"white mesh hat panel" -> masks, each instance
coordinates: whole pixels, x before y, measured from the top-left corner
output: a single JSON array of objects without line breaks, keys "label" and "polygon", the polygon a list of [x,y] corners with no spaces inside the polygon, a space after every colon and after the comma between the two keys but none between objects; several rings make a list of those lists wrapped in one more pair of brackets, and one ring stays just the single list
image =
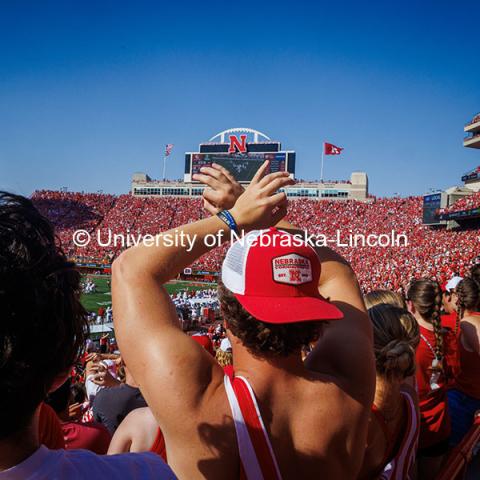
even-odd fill
[{"label": "white mesh hat panel", "polygon": [[265,230],[256,230],[250,232],[243,238],[232,244],[228,250],[222,265],[222,281],[227,289],[233,293],[243,295],[245,292],[245,274],[246,262],[249,250],[251,248],[252,240],[262,234]]}]

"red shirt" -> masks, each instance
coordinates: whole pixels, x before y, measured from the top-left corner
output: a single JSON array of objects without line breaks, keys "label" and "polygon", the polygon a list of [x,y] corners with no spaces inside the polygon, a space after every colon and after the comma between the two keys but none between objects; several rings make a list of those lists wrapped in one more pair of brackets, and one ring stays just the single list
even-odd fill
[{"label": "red shirt", "polygon": [[92,423],[67,422],[62,424],[62,429],[65,441],[65,449],[85,449],[101,455],[106,454],[111,440],[111,436],[107,429],[101,424],[92,422]]},{"label": "red shirt", "polygon": [[150,452],[152,452],[158,454],[166,463],[167,461],[166,448],[164,437],[162,432],[160,428],[158,428],[157,433],[157,435],[152,446],[151,445]]},{"label": "red shirt", "polygon": [[457,376],[459,369],[459,361],[458,354],[459,336],[460,330],[457,325],[457,316],[456,311],[452,313],[441,316],[441,326],[447,330],[447,332],[444,336],[444,353],[447,364],[447,368],[446,372],[447,378],[447,388],[453,388],[455,385],[455,377]]},{"label": "red shirt", "polygon": [[42,403],[40,407],[38,429],[40,443],[53,450],[64,449],[65,445],[61,424],[54,410],[49,405]]},{"label": "red shirt", "polygon": [[192,335],[194,336],[190,337],[202,346],[213,356],[215,356],[215,355],[212,342],[210,338],[206,335]]},{"label": "red shirt", "polygon": [[[436,390],[432,390],[430,386],[431,366],[434,359],[434,354],[422,337],[416,352],[416,378],[418,389],[421,426],[420,431],[419,448],[425,448],[436,444],[448,438],[450,434],[450,418],[448,414],[445,375],[441,373],[438,383],[440,388]],[[428,330],[420,326],[420,332],[428,341],[433,348],[435,348],[435,337],[433,331]]]}]

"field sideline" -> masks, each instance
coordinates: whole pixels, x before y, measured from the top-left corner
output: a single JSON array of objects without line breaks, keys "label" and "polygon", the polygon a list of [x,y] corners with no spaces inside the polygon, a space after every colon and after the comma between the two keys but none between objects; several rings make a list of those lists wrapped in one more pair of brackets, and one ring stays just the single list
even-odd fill
[{"label": "field sideline", "polygon": [[[82,294],[81,299],[82,304],[87,311],[96,313],[101,306],[106,308],[111,305],[111,292],[107,282],[111,277],[107,275],[88,275],[89,279],[91,277],[96,285],[96,292],[89,294]],[[169,293],[175,293],[181,290],[188,290],[190,291],[216,287],[216,284],[210,283],[191,282],[174,280],[166,284],[166,288]],[[83,276],[84,280],[87,276]]]}]

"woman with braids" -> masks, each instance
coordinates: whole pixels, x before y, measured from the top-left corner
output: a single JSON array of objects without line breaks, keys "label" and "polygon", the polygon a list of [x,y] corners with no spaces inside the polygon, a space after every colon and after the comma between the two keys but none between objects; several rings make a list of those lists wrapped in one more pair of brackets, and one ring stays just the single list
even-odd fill
[{"label": "woman with braids", "polygon": [[459,367],[458,358],[458,337],[460,332],[459,325],[459,320],[457,312],[457,305],[458,299],[456,289],[462,278],[458,276],[454,276],[442,286],[443,310],[444,312],[441,317],[441,325],[445,332],[444,339],[444,355],[447,361],[448,369],[446,372],[447,380],[447,389],[454,388],[455,376],[457,375]]},{"label": "woman with braids", "polygon": [[[405,309],[393,304],[381,303],[369,308],[368,313],[373,327],[376,368],[376,391],[369,426],[365,456],[359,479],[405,480],[411,478],[416,454],[420,424],[417,393],[408,382],[408,378],[415,374],[415,351],[419,342],[419,327],[414,317]],[[370,294],[366,297],[366,306],[378,299],[376,295]],[[392,292],[392,296],[384,296],[395,303],[403,299]]]},{"label": "woman with braids", "polygon": [[443,458],[448,449],[450,432],[450,419],[447,406],[446,378],[445,373],[447,367],[444,355],[444,333],[441,327],[440,315],[442,304],[442,292],[438,283],[429,279],[423,278],[413,281],[407,293],[407,303],[409,311],[413,314],[419,326],[420,332],[420,341],[416,354],[416,377],[418,389],[421,422],[418,458],[419,478],[426,480],[435,478],[441,465]]},{"label": "woman with braids", "polygon": [[459,370],[455,379],[455,387],[448,392],[449,409],[452,420],[452,434],[450,440],[452,446],[457,445],[472,426],[475,412],[480,409],[480,349],[479,345],[480,331],[480,315],[478,307],[480,299],[480,288],[472,278],[466,278],[459,283],[456,289],[458,300],[458,317],[460,321],[458,348]]}]

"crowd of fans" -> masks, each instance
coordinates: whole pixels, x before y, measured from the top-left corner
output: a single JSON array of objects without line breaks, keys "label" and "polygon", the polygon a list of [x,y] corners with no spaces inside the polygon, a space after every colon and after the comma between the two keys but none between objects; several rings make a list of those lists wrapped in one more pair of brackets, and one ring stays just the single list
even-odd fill
[{"label": "crowd of fans", "polygon": [[[198,452],[194,449],[185,456],[176,443],[177,428],[194,433],[203,428],[201,438],[223,454],[231,455],[231,445],[202,418],[188,419],[188,409],[168,415],[169,406],[156,398],[179,401],[176,405],[211,412],[208,403],[224,384],[235,417],[235,403],[230,396],[253,395],[247,381],[233,370],[235,352],[261,370],[263,377],[285,381],[290,364],[300,352],[310,375],[299,393],[322,382],[334,394],[320,399],[333,428],[322,428],[316,433],[334,450],[322,464],[326,472],[356,471],[355,479],[409,479],[416,469],[420,479],[435,479],[474,427],[475,416],[480,407],[478,380],[480,371],[480,265],[476,265],[476,232],[430,230],[420,223],[421,198],[378,199],[373,203],[298,200],[290,203],[286,220],[295,226],[329,238],[357,234],[402,233],[408,238],[408,244],[396,247],[343,246],[337,249],[352,263],[356,278],[334,253],[317,254],[305,244],[295,253],[275,247],[245,258],[245,271],[228,274],[229,265],[240,255],[232,247],[219,288],[165,295],[157,290],[171,272],[185,267],[179,258],[185,252],[157,251],[157,259],[139,249],[118,264],[114,273],[117,295],[114,304],[124,352],[104,334],[98,345],[87,337],[88,323],[97,324],[78,303],[78,294],[94,292],[95,282],[88,277],[82,285],[73,264],[56,248],[52,228],[26,199],[4,195],[0,200],[0,304],[4,317],[0,325],[0,426],[0,478],[48,478],[53,468],[66,478],[88,478],[88,472],[95,472],[94,478],[175,478],[165,462],[178,474]],[[34,205],[54,224],[64,252],[73,258],[80,253],[69,242],[73,229],[153,233],[189,224],[203,217],[200,201],[183,198],[141,198],[44,191],[33,194]],[[264,478],[282,478],[268,437],[262,450],[257,436],[254,447]],[[288,418],[287,403],[274,403],[279,392],[272,382],[263,397],[262,412],[271,407],[267,422],[280,412]],[[241,416],[234,419],[241,465],[235,464],[242,478],[260,478],[251,472],[237,423],[250,423]],[[203,269],[220,270],[224,247],[191,261]],[[123,247],[102,250],[99,244],[89,246],[88,255],[117,258]],[[171,326],[179,312],[199,320],[181,332]],[[322,261],[328,262],[325,296],[337,305],[317,295]],[[309,380],[320,364],[327,367],[329,382]],[[262,266],[266,258],[286,260],[272,273]],[[148,381],[156,370],[168,386],[183,385],[178,391]],[[291,274],[292,284],[282,279],[287,266],[297,263],[301,266]],[[316,302],[316,314],[308,321],[305,299]],[[208,359],[190,343],[184,341],[187,334],[211,355]],[[294,413],[312,402],[293,396]],[[196,231],[221,228],[209,218]],[[92,454],[144,452],[129,456],[97,457]],[[333,397],[340,407],[338,416],[326,408]],[[162,349],[151,349],[164,331],[167,336]],[[101,319],[113,320],[111,307],[98,312]],[[355,278],[362,285],[368,316],[360,311],[364,304]],[[193,470],[216,469],[218,458],[209,468],[193,462]],[[244,211],[256,209],[256,201],[243,201]],[[209,309],[222,313],[224,324],[208,314]],[[262,422],[258,407],[254,402],[248,410]],[[215,388],[210,387],[222,368],[225,376]],[[302,440],[312,432],[309,424],[299,431]],[[316,315],[321,307],[329,320],[325,325]],[[369,422],[362,420],[361,405],[367,406]],[[160,430],[158,419],[168,418],[167,428]],[[363,360],[360,369],[352,368],[352,359]],[[200,397],[190,397],[198,380]],[[289,470],[288,460],[281,458],[281,469]],[[303,289],[303,283],[313,283],[315,291]],[[190,382],[174,374],[179,367]],[[246,285],[238,295],[239,275]],[[309,458],[299,464],[309,472]],[[342,382],[331,381],[342,371]],[[249,310],[258,309],[258,320]],[[295,372],[295,383],[304,380]],[[289,449],[295,459],[297,447]],[[199,440],[191,435],[192,446]],[[129,289],[137,289],[131,299]]]},{"label": "crowd of fans", "polygon": [[[338,238],[341,245],[348,243],[350,234],[369,235],[392,234],[405,234],[409,244],[392,245],[386,248],[355,245],[339,246],[329,243],[335,249],[349,260],[358,277],[365,292],[378,288],[389,288],[395,290],[405,288],[411,278],[424,276],[433,277],[442,282],[456,274],[464,275],[478,254],[476,250],[477,236],[476,231],[457,231],[435,230],[422,225],[422,197],[395,198],[376,198],[371,204],[354,201],[320,201],[304,199],[290,201],[287,219],[312,234],[322,234],[333,241]],[[33,194],[34,205],[53,222],[65,253],[72,258],[111,262],[124,248],[121,244],[102,246],[98,242],[105,244],[109,235],[130,233],[134,235],[154,234],[205,217],[201,199],[174,197],[142,198],[125,195],[114,197],[110,195],[39,191]],[[218,272],[227,247],[223,246],[203,256],[192,265],[193,270]],[[92,239],[86,247],[76,247],[72,240],[75,229],[84,229],[92,233]],[[465,206],[480,204],[480,196],[476,194],[459,200],[456,204],[470,202]]]},{"label": "crowd of fans", "polygon": [[477,192],[470,195],[463,197],[459,199],[452,205],[447,208],[441,210],[441,213],[451,213],[456,212],[478,208],[480,207],[480,192]]}]

